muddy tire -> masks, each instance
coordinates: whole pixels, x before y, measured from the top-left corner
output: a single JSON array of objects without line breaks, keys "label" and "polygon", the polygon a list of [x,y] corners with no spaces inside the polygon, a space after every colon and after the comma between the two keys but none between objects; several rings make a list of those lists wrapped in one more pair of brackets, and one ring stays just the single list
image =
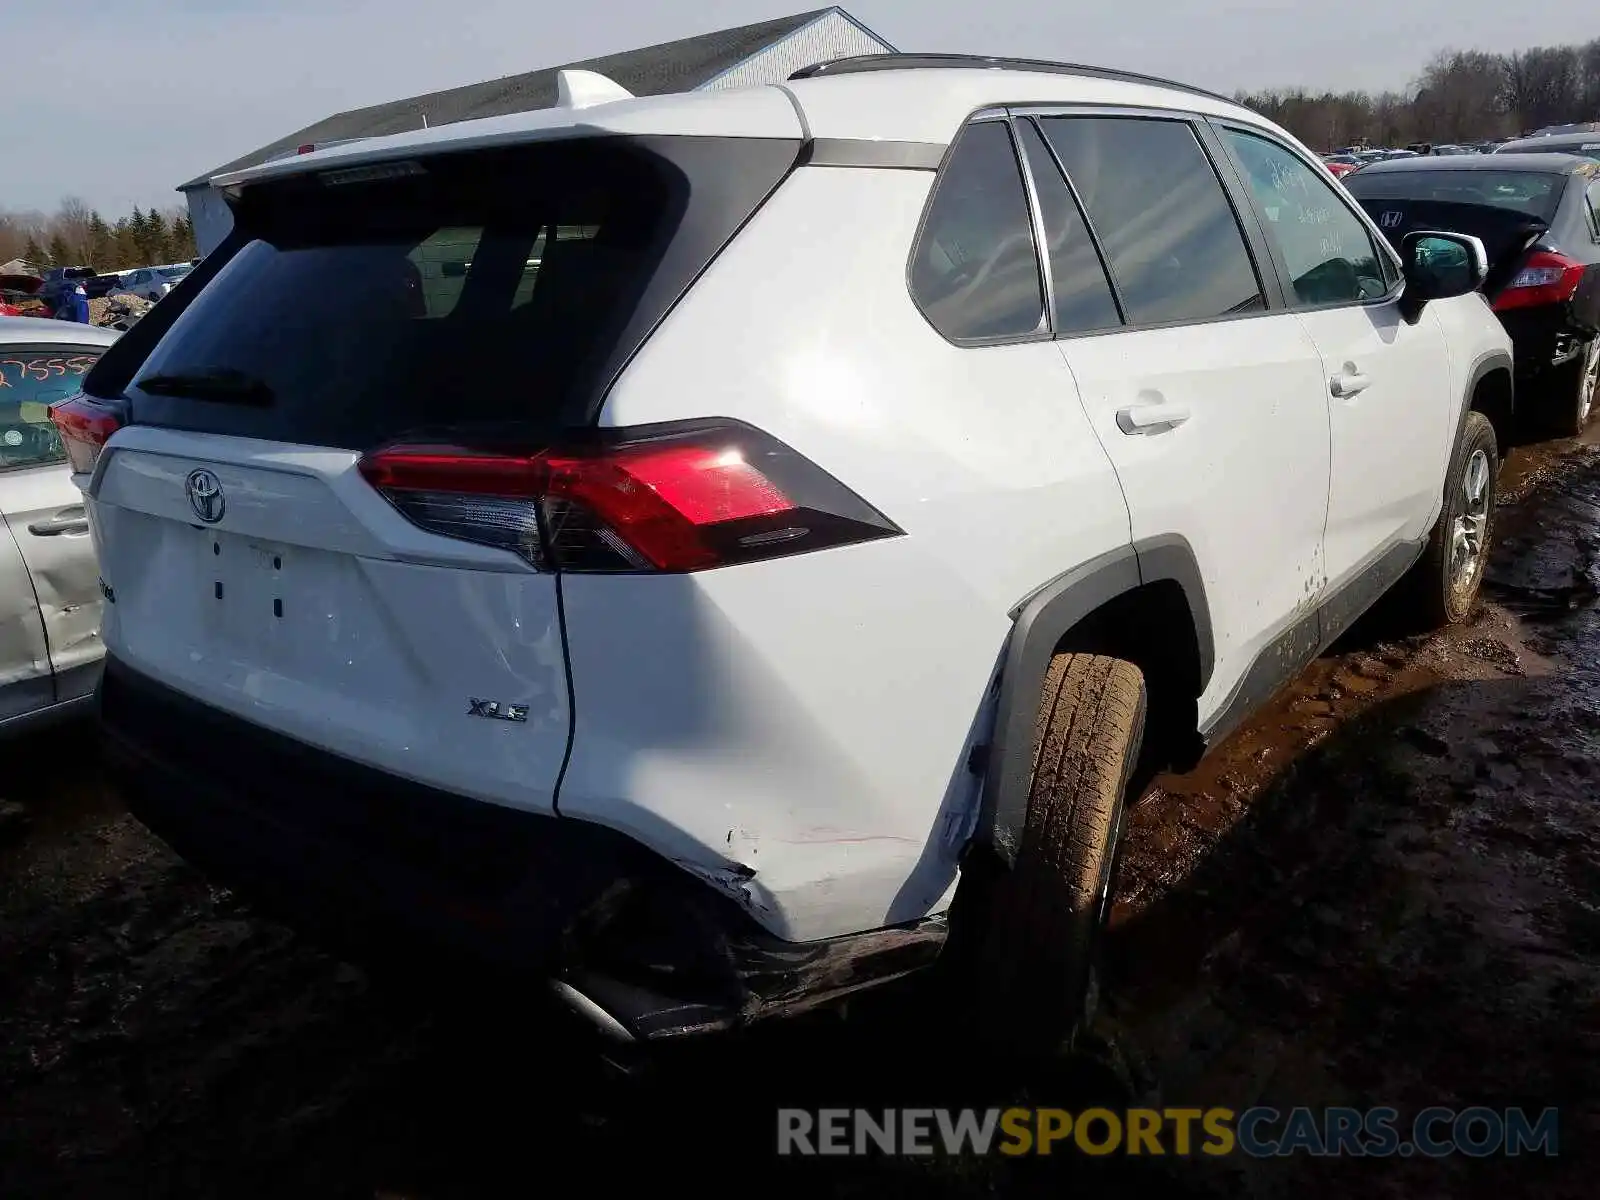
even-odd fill
[{"label": "muddy tire", "polygon": [[1443,507],[1423,554],[1401,586],[1408,617],[1418,629],[1434,629],[1463,622],[1470,616],[1477,602],[1492,538],[1499,466],[1494,431],[1486,415],[1472,410],[1467,415],[1445,478]]},{"label": "muddy tire", "polygon": [[1087,1017],[1098,941],[1108,910],[1129,780],[1141,750],[1147,695],[1141,670],[1124,660],[1086,654],[1059,654],[1049,664],[1039,706],[1025,825],[1014,865],[987,881],[970,936],[970,967],[983,1040],[992,1049],[1022,1057],[1049,1054],[1061,1049]]},{"label": "muddy tire", "polygon": [[1575,360],[1564,365],[1555,372],[1549,382],[1546,402],[1547,424],[1553,436],[1574,437],[1582,433],[1593,413],[1595,400],[1600,398],[1600,336],[1587,342],[1583,353]]}]

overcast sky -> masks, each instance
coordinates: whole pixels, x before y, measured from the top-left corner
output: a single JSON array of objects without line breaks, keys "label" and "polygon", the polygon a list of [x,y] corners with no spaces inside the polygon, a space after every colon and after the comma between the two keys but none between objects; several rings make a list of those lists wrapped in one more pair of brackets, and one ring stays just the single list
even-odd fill
[{"label": "overcast sky", "polygon": [[[692,5],[643,0],[243,0],[151,0],[75,3],[0,0],[0,42],[6,60],[5,115],[0,121],[0,210],[52,209],[63,195],[78,195],[109,215],[140,206],[177,204],[175,185],[334,112],[805,10],[817,0],[704,0]],[[1405,86],[1441,48],[1513,49],[1600,37],[1600,21],[1590,0],[1211,0],[1127,0],[1051,3],[1046,0],[857,0],[846,9],[900,49],[1026,55],[1141,70],[1225,91],[1283,85],[1376,89]]]}]

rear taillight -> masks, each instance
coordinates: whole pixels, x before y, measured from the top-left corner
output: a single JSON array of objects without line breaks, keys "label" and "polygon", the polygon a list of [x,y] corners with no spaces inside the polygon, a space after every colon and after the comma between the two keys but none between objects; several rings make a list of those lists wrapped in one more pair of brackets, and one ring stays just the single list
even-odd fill
[{"label": "rear taillight", "polygon": [[49,407],[49,416],[59,433],[74,473],[87,473],[92,471],[104,445],[124,423],[120,408],[97,403],[81,393]]},{"label": "rear taillight", "polygon": [[1498,311],[1561,303],[1571,299],[1580,284],[1585,268],[1583,264],[1554,251],[1540,250],[1530,254],[1521,269],[1493,300],[1493,308]]},{"label": "rear taillight", "polygon": [[573,572],[687,572],[800,553],[899,534],[902,530],[833,477],[776,439],[740,422],[698,423],[599,431],[550,449],[518,450],[470,439],[395,443],[362,457],[360,474],[414,524],[438,534],[512,550],[540,569]]}]

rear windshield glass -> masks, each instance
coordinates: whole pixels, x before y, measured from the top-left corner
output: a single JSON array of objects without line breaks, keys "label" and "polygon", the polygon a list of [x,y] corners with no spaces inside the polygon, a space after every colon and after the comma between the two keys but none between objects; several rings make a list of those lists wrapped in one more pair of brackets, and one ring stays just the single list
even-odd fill
[{"label": "rear windshield glass", "polygon": [[679,286],[687,283],[793,162],[794,144],[721,139],[655,139],[679,144],[675,157],[650,152],[635,139],[586,138],[303,176],[246,190],[236,209],[237,249],[157,344],[126,389],[135,422],[359,449],[418,427],[479,422],[570,423],[579,415],[571,405],[612,365],[624,333],[660,315]]},{"label": "rear windshield glass", "polygon": [[1351,193],[1361,199],[1396,199],[1485,205],[1523,213],[1548,223],[1554,218],[1567,176],[1529,172],[1476,170],[1418,170],[1368,174],[1359,172],[1347,176],[1344,182]]}]

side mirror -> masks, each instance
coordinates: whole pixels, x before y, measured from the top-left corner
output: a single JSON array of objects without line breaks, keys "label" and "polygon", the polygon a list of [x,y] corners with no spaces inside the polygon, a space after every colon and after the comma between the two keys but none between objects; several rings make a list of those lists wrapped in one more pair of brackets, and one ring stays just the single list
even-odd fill
[{"label": "side mirror", "polygon": [[1401,254],[1405,289],[1401,299],[1402,313],[1409,322],[1415,323],[1426,303],[1470,293],[1480,288],[1488,274],[1488,256],[1483,242],[1475,236],[1450,232],[1416,231],[1406,235],[1402,241]]}]

